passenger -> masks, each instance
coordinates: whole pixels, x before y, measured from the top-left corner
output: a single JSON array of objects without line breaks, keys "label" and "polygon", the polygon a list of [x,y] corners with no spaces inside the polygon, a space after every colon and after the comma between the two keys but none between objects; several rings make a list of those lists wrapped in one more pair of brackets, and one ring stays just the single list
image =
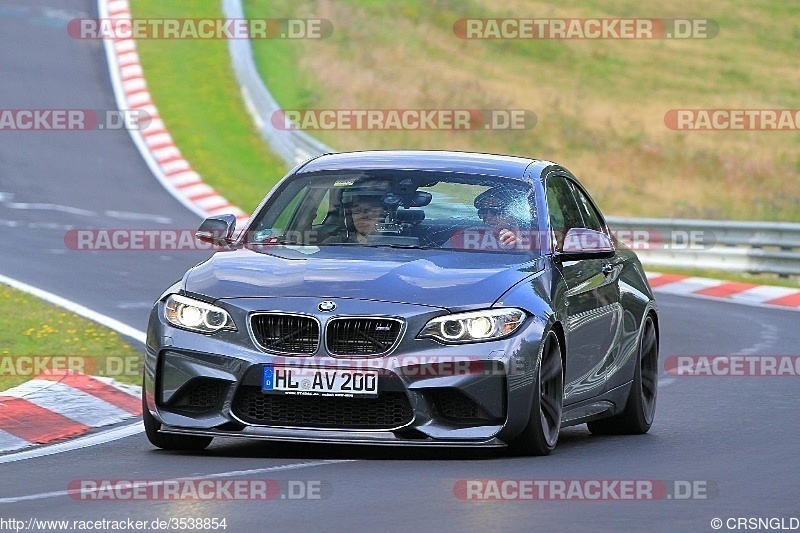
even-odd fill
[{"label": "passenger", "polygon": [[514,202],[518,202],[520,192],[506,187],[497,186],[483,192],[475,198],[474,203],[480,217],[486,225],[495,230],[498,242],[502,247],[511,247],[517,243],[520,226],[519,219],[510,213],[510,209]]},{"label": "passenger", "polygon": [[456,231],[450,237],[440,248],[448,248],[482,250],[508,250],[517,248],[523,244],[522,233],[523,228],[527,230],[531,228],[530,212],[527,207],[522,210],[518,209],[522,202],[527,202],[521,189],[507,186],[496,186],[483,192],[475,198],[474,205],[485,226]]}]

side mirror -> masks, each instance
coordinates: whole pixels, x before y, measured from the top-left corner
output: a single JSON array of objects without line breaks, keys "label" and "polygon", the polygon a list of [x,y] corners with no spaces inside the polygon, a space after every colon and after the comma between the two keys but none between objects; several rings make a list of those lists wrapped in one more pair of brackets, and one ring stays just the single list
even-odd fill
[{"label": "side mirror", "polygon": [[236,221],[236,217],[231,214],[225,214],[212,217],[206,218],[200,226],[194,237],[200,241],[218,245],[230,244],[235,229]]},{"label": "side mirror", "polygon": [[557,253],[557,256],[563,261],[570,261],[590,259],[600,259],[613,257],[615,253],[614,247],[609,237],[605,233],[585,228],[571,228],[566,233],[563,243]]}]

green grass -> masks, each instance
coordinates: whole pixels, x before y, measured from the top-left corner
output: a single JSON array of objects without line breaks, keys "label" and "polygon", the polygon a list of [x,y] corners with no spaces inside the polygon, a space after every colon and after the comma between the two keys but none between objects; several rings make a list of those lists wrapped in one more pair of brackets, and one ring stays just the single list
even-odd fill
[{"label": "green grass", "polygon": [[[560,161],[576,172],[608,215],[783,220],[800,220],[798,132],[673,132],[663,126],[665,111],[682,107],[797,108],[797,69],[793,68],[800,32],[796,22],[800,6],[775,0],[744,2],[736,12],[711,1],[667,3],[620,0],[612,2],[539,2],[533,5],[516,0],[501,8],[490,0],[382,3],[347,0],[323,4],[306,0],[244,0],[247,16],[270,18],[324,18],[333,22],[333,35],[325,40],[253,40],[256,64],[270,89],[283,108],[523,108],[535,110],[540,121],[533,130],[521,132],[313,132],[315,136],[337,149],[437,147],[539,156]],[[138,46],[153,96],[180,148],[204,178],[241,207],[250,210],[285,169],[268,152],[243,108],[224,41],[139,41]],[[719,36],[709,40],[655,41],[463,41],[452,36],[452,23],[459,18],[484,16],[713,18],[721,27]],[[220,17],[218,2],[204,0],[187,7],[148,0],[132,0],[134,17]],[[796,286],[795,280],[717,271],[672,270],[668,271],[741,281]]]},{"label": "green grass", "polygon": [[[539,118],[536,128],[524,131],[329,131],[312,133],[336,149],[403,148],[438,148],[509,153],[557,160],[573,170],[592,192],[606,213],[616,215],[788,221],[800,219],[798,132],[678,132],[667,129],[662,121],[667,110],[681,108],[797,108],[797,69],[793,68],[800,34],[796,22],[800,7],[777,0],[743,2],[735,12],[715,1],[636,2],[632,0],[530,3],[514,0],[502,5],[485,0],[453,0],[384,2],[345,0],[325,4],[306,0],[244,0],[247,16],[270,18],[325,18],[333,24],[333,35],[323,40],[253,40],[259,71],[283,108],[408,108],[533,109]],[[151,92],[177,144],[204,179],[245,210],[250,210],[286,170],[264,145],[244,108],[230,64],[225,40],[140,40],[138,46]],[[637,41],[464,40],[454,37],[452,25],[459,18],[492,16],[569,18],[612,17],[712,18],[721,28],[714,39]],[[219,2],[204,0],[184,5],[146,0],[132,0],[134,17],[221,17]]]},{"label": "green grass", "polygon": [[[662,121],[667,110],[683,108],[797,108],[798,70],[793,67],[800,42],[797,20],[800,6],[780,0],[743,1],[733,11],[725,4],[708,0],[672,2],[599,1],[527,2],[516,0],[501,4],[486,0],[421,2],[409,0],[388,3],[347,0],[323,4],[309,0],[244,0],[248,17],[326,18],[333,23],[333,36],[323,40],[265,40],[252,42],[259,71],[283,108],[521,108],[534,110],[540,119],[535,129],[521,132],[349,131],[312,132],[335,149],[404,148],[434,147],[536,156],[560,161],[582,178],[606,212],[614,215],[794,221],[800,219],[800,157],[796,156],[800,133],[761,131],[678,132],[667,129]],[[462,40],[453,36],[453,22],[464,17],[547,17],[551,18],[624,17],[709,18],[719,23],[720,33],[712,39],[636,41]]]},{"label": "green grass", "polygon": [[[166,126],[184,156],[203,179],[234,204],[251,213],[268,191],[285,173],[286,169],[282,161],[271,153],[255,128],[246,110],[232,69],[226,40],[145,40],[137,40],[138,51],[150,92]],[[222,18],[219,0],[196,0],[190,3],[166,2],[155,0],[134,0],[131,4],[133,18]]]},{"label": "green grass", "polygon": [[[59,364],[81,365],[86,373],[107,375],[126,383],[141,384],[141,354],[129,345],[115,332],[72,313],[46,303],[30,295],[0,284],[0,391],[4,390],[34,378],[30,356],[41,358],[52,356],[70,356],[69,360],[61,358]],[[117,364],[121,361],[128,364],[127,368]],[[44,358],[36,360],[44,363]],[[28,356],[20,360],[19,356]]]}]

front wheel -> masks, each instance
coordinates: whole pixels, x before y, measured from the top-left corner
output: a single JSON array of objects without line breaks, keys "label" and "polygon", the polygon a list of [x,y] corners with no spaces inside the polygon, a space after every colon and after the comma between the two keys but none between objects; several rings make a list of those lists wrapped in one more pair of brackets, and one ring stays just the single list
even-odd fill
[{"label": "front wheel", "polygon": [[612,417],[586,423],[589,429],[594,434],[643,434],[648,432],[652,424],[654,418],[657,394],[658,366],[658,344],[653,319],[649,314],[646,318],[639,346],[638,360],[635,368],[634,377],[624,411]]},{"label": "front wheel", "polygon": [[555,333],[550,332],[544,341],[540,360],[538,365],[531,413],[528,423],[522,433],[510,443],[512,449],[521,454],[537,456],[548,455],[555,447],[559,436],[563,403],[564,378],[560,344]]},{"label": "front wheel", "polygon": [[177,435],[158,433],[161,425],[153,416],[150,412],[146,402],[144,382],[142,390],[142,398],[143,420],[146,435],[151,444],[159,448],[170,450],[197,451],[205,449],[212,441],[214,437],[206,437],[186,435]]}]

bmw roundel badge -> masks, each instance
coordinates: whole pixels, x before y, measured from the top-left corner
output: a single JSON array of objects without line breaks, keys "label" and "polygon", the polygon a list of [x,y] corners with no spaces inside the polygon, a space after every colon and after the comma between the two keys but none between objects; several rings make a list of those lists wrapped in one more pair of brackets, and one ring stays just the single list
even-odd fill
[{"label": "bmw roundel badge", "polygon": [[323,312],[330,312],[336,309],[336,305],[335,302],[331,301],[323,301],[318,305],[318,309]]}]

